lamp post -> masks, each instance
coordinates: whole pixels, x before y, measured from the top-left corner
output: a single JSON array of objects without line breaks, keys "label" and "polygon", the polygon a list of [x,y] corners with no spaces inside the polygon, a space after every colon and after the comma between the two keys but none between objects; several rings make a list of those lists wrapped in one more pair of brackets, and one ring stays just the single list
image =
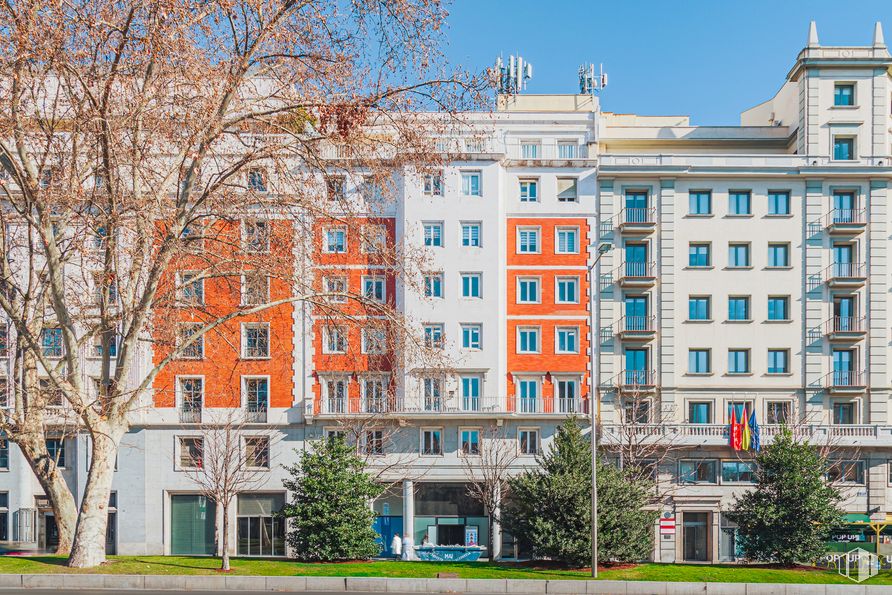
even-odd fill
[{"label": "lamp post", "polygon": [[597,408],[599,404],[600,364],[600,287],[600,262],[603,255],[610,251],[613,246],[609,243],[604,242],[597,245],[597,253],[595,259],[588,267],[588,271],[591,300],[589,311],[589,324],[591,339],[589,347],[591,364],[592,388],[589,400],[591,424],[591,461],[592,469],[591,524],[592,556],[592,577],[597,578],[597,564],[598,560],[597,547],[597,471],[596,467],[597,451],[597,429],[598,417]]}]

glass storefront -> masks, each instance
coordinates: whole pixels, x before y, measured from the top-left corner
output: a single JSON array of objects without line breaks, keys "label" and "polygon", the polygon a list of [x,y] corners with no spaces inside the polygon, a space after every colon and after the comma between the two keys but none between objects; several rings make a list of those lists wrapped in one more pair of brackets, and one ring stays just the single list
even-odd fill
[{"label": "glass storefront", "polygon": [[285,541],[286,530],[284,518],[276,515],[285,506],[285,496],[282,492],[271,494],[239,494],[237,505],[237,552],[239,556],[286,556]]}]

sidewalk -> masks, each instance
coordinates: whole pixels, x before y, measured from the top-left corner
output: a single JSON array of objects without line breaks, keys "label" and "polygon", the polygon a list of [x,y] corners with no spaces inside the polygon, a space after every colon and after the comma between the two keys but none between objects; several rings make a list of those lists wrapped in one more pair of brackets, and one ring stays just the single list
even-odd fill
[{"label": "sidewalk", "polygon": [[60,589],[159,590],[194,591],[347,592],[433,593],[510,594],[685,595],[700,593],[715,595],[876,595],[892,593],[892,587],[885,585],[855,584],[734,583],[614,581],[493,579],[423,579],[399,578],[331,577],[132,575],[93,575],[59,574],[28,575],[0,574],[0,590]]}]

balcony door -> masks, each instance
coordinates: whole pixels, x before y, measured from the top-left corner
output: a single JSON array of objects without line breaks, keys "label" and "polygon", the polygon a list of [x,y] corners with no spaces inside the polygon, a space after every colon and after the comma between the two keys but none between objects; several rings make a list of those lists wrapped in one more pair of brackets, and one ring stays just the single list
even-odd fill
[{"label": "balcony door", "polygon": [[683,561],[704,562],[709,561],[709,513],[705,512],[683,512]]},{"label": "balcony door", "polygon": [[834,244],[833,249],[834,277],[850,277],[854,276],[854,246],[851,244]]},{"label": "balcony door", "polygon": [[625,259],[626,275],[632,277],[642,277],[646,275],[647,257],[647,245],[643,243],[627,243],[625,246]]},{"label": "balcony door", "polygon": [[854,350],[845,349],[833,350],[833,376],[834,385],[841,386],[850,386],[854,384],[855,366],[854,358],[855,354]]},{"label": "balcony door", "polygon": [[625,349],[625,384],[634,385],[647,384],[647,366],[648,354],[646,349]]},{"label": "balcony door", "polygon": [[624,305],[625,309],[625,323],[624,330],[631,331],[640,331],[647,330],[648,301],[646,296],[626,296]]},{"label": "balcony door", "polygon": [[646,192],[630,192],[625,194],[625,223],[643,223],[647,221],[648,196]]},{"label": "balcony door", "polygon": [[850,331],[855,330],[856,306],[855,296],[834,297],[833,307],[834,325],[834,331]]},{"label": "balcony door", "polygon": [[833,194],[833,204],[834,208],[833,223],[851,223],[855,221],[854,213],[856,208],[855,203],[855,197],[854,193],[848,192],[842,192]]}]

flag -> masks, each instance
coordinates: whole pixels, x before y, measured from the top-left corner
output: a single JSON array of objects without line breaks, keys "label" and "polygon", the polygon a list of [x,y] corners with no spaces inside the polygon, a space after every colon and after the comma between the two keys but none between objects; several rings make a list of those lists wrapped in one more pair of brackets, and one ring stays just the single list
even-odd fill
[{"label": "flag", "polygon": [[746,406],[743,407],[741,418],[741,450],[749,450],[751,442],[751,435]]},{"label": "flag", "polygon": [[755,411],[754,409],[750,414],[749,423],[751,434],[751,445],[752,450],[758,452],[760,449],[760,430],[756,420]]},{"label": "flag", "polygon": [[737,422],[734,408],[732,406],[731,411],[730,427],[729,430],[730,446],[735,450],[741,450],[741,426]]}]

